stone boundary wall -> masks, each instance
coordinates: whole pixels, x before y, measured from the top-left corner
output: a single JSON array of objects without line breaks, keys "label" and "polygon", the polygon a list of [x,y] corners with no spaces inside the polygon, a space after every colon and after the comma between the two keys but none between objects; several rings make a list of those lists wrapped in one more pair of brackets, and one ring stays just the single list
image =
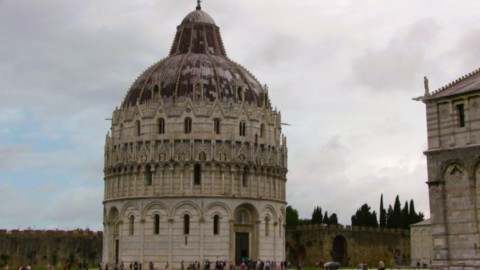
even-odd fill
[{"label": "stone boundary wall", "polygon": [[360,263],[366,263],[371,267],[377,267],[380,260],[383,260],[388,266],[392,266],[396,260],[402,265],[409,265],[411,260],[410,249],[410,231],[401,229],[365,227],[318,224],[304,224],[306,225],[288,226],[286,232],[286,243],[287,259],[292,263],[296,263],[299,259],[306,265],[313,265],[321,259],[325,261],[339,260],[338,257],[342,258],[342,265],[355,267]]},{"label": "stone boundary wall", "polygon": [[101,262],[103,233],[87,230],[77,230],[69,231],[57,230],[0,230],[0,264],[8,263],[11,269],[16,269],[19,265],[26,264],[30,264],[35,268],[46,268],[48,263],[54,264],[56,269],[60,268],[63,269],[63,264],[71,262],[74,270],[79,263],[87,263],[91,266],[96,266]]}]

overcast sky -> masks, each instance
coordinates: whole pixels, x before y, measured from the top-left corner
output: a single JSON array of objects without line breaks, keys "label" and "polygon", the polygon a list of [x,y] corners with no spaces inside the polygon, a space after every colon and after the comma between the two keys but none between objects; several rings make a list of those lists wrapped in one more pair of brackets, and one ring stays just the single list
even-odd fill
[{"label": "overcast sky", "polygon": [[[204,0],[201,8],[213,17],[219,27],[229,57],[249,69],[261,83],[268,84],[272,103],[282,112],[283,122],[290,123],[282,131],[288,137],[289,161],[287,200],[304,218],[310,218],[315,205],[338,215],[340,223],[348,225],[351,217],[362,204],[367,203],[378,213],[380,194],[384,195],[385,206],[393,203],[397,193],[402,203],[413,198],[417,210],[429,215],[426,163],[423,153],[427,148],[424,104],[410,99],[423,94],[423,76],[428,76],[432,91],[478,67],[480,25],[478,19],[479,1],[340,1],[313,0],[291,1],[282,0],[242,1]],[[177,26],[196,5],[194,0],[147,0],[143,1],[99,0],[0,0],[0,228],[9,229],[64,229],[87,228],[102,231],[103,169],[103,144],[111,123],[105,120],[120,103],[133,81],[153,63],[167,56]]]}]

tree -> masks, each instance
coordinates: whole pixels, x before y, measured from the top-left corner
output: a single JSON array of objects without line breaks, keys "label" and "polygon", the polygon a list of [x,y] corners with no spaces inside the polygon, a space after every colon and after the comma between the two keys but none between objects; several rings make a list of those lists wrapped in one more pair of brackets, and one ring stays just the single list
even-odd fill
[{"label": "tree", "polygon": [[328,213],[326,210],[324,216],[322,223],[326,224],[330,224],[330,220],[328,214]]},{"label": "tree", "polygon": [[352,222],[352,226],[357,226],[374,227],[378,227],[378,225],[377,216],[375,211],[371,212],[370,210],[371,210],[370,206],[367,205],[369,204],[364,204],[357,210],[356,214],[352,216],[351,220]]},{"label": "tree", "polygon": [[416,213],[413,200],[410,200],[410,204],[406,200],[402,209],[401,209],[399,196],[397,194],[393,208],[390,204],[386,216],[386,227],[391,228],[398,228],[409,229],[410,225],[424,220],[424,216],[423,213]]},{"label": "tree", "polygon": [[397,194],[394,204],[393,209],[390,204],[389,207],[387,214],[387,227],[392,228],[401,228],[403,227],[402,220],[402,215],[401,204],[399,198]]},{"label": "tree", "polygon": [[380,228],[385,228],[387,223],[386,222],[386,211],[384,207],[383,200],[383,194],[381,194],[380,205],[380,207],[379,212],[380,210],[379,217]]},{"label": "tree", "polygon": [[313,211],[312,216],[311,222],[314,224],[321,224],[323,222],[323,218],[322,209],[320,206],[316,206]]},{"label": "tree", "polygon": [[329,219],[330,223],[330,224],[337,225],[338,225],[338,219],[336,214],[334,213],[333,212]]},{"label": "tree", "polygon": [[404,208],[402,210],[401,216],[401,220],[402,228],[407,229],[409,228],[410,222],[409,214],[408,203],[409,202],[405,201]]},{"label": "tree", "polygon": [[289,204],[286,209],[286,225],[289,226],[294,226],[299,224],[300,223],[298,211],[291,206]]}]

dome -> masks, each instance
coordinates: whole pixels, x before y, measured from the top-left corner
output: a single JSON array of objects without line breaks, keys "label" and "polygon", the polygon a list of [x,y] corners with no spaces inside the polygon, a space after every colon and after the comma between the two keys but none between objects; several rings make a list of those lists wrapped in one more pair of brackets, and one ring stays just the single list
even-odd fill
[{"label": "dome", "polygon": [[213,19],[210,15],[203,11],[199,9],[195,10],[190,13],[183,19],[182,24],[191,23],[200,23],[211,24],[215,25],[215,23]]},{"label": "dome", "polygon": [[170,52],[169,56],[153,65],[140,75],[130,88],[121,106],[128,107],[149,101],[157,102],[161,100],[173,102],[181,102],[189,99],[197,99],[201,97],[204,102],[213,102],[218,99],[223,103],[243,102],[248,105],[260,107],[269,105],[266,90],[248,70],[228,58],[225,51],[219,29],[210,15],[198,8],[186,16],[178,27]]}]

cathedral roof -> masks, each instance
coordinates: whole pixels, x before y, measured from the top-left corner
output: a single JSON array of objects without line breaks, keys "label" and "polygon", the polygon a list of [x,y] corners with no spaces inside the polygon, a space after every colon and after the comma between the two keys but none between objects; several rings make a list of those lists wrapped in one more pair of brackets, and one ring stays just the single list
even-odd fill
[{"label": "cathedral roof", "polygon": [[465,75],[449,83],[434,91],[427,96],[423,98],[424,100],[444,98],[463,94],[474,91],[480,91],[480,69],[476,69],[476,70]]},{"label": "cathedral roof", "polygon": [[168,57],[154,64],[140,75],[130,88],[122,104],[123,107],[134,106],[137,102],[141,103],[153,100],[157,97],[163,100],[169,100],[173,102],[181,102],[189,98],[200,97],[207,102],[212,102],[218,99],[222,102],[228,103],[241,101],[249,105],[261,107],[269,105],[267,91],[248,70],[228,58],[222,40],[219,29],[211,16],[198,7],[188,14],[177,28],[171,49]]}]

